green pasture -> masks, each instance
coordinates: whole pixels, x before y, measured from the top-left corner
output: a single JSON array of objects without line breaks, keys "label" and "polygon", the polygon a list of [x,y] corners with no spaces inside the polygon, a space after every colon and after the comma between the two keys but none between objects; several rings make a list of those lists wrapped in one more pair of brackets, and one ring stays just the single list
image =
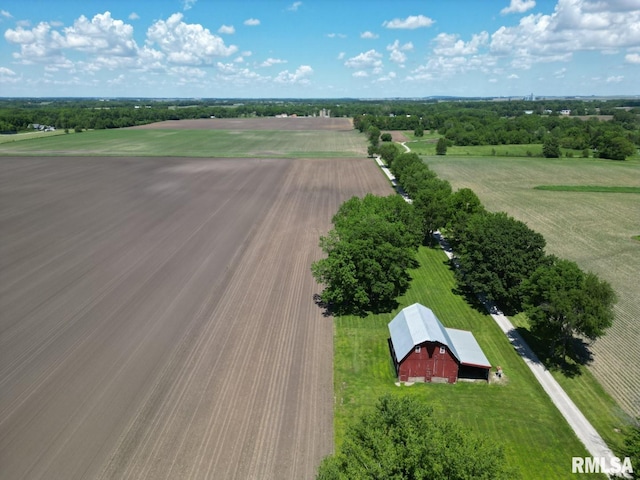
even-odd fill
[{"label": "green pasture", "polygon": [[142,156],[197,157],[284,157],[288,158],[303,157],[360,157],[366,155],[366,145],[361,135],[354,131],[243,131],[221,130],[156,130],[115,129],[89,131],[76,134],[38,137],[28,141],[0,143],[0,155],[77,156]]},{"label": "green pasture", "polygon": [[[490,145],[468,146],[449,146],[447,149],[447,156],[502,157],[542,157],[542,144],[515,144],[513,145]],[[420,155],[436,155],[436,147],[437,139],[429,138],[431,139],[413,140],[405,144],[414,152]],[[583,158],[583,152],[579,150],[560,148],[564,157],[568,154],[574,158]]]},{"label": "green pasture", "polygon": [[[595,358],[588,370],[627,413],[636,416],[640,415],[640,378],[637,367],[640,363],[640,298],[637,281],[640,276],[640,242],[635,240],[640,234],[640,197],[632,193],[640,188],[640,161],[633,159],[622,162],[597,159],[569,158],[555,159],[511,157],[472,157],[447,155],[426,157],[425,161],[440,177],[449,181],[455,189],[467,187],[475,191],[486,207],[492,211],[504,211],[527,224],[546,238],[547,252],[577,262],[583,270],[592,271],[612,285],[618,296],[614,324],[607,334],[590,346]],[[572,397],[577,401],[583,376],[567,380],[567,385],[577,385]],[[562,185],[561,191],[535,189],[542,185]],[[586,415],[600,407],[596,404],[583,410]],[[594,185],[607,194],[593,191]]]},{"label": "green pasture", "polygon": [[50,132],[38,131],[34,131],[24,132],[13,134],[0,134],[0,145],[10,143],[36,139],[39,138],[55,137],[60,135],[64,135],[66,134],[64,130],[57,130]]},{"label": "green pasture", "polygon": [[[509,462],[521,472],[523,478],[571,478],[571,456],[587,456],[585,449],[492,318],[470,307],[464,298],[454,293],[455,285],[453,275],[443,251],[424,247],[419,250],[420,267],[412,272],[413,281],[409,292],[400,299],[400,305],[394,313],[369,316],[365,318],[350,316],[335,319],[334,376],[336,401],[335,412],[335,435],[338,448],[351,421],[364,409],[372,407],[379,396],[386,393],[414,396],[433,406],[440,415],[457,420],[467,427],[502,445]],[[444,324],[449,327],[471,330],[494,367],[501,365],[505,374],[502,383],[415,384],[411,386],[397,387],[387,342],[388,334],[387,324],[399,309],[418,301],[431,308]]]},{"label": "green pasture", "polygon": [[630,186],[626,187],[618,186],[609,186],[587,185],[540,185],[533,187],[538,190],[555,191],[589,192],[598,193],[640,193],[640,187],[636,187]]}]

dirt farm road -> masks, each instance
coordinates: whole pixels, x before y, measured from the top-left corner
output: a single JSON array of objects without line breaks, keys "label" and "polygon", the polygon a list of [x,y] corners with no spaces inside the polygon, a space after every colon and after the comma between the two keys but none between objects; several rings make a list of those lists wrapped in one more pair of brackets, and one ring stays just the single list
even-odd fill
[{"label": "dirt farm road", "polygon": [[341,202],[354,195],[390,193],[388,182],[371,159],[255,160],[205,160],[154,158],[4,158],[0,162],[0,464],[3,479],[81,479],[312,478],[321,458],[332,451],[332,323],[312,301],[319,288],[310,276],[310,263],[321,256],[317,243]]}]

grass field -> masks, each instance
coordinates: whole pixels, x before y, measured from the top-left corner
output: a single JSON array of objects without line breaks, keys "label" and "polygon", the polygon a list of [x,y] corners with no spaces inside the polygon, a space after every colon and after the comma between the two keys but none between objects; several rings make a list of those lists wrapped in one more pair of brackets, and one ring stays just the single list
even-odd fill
[{"label": "grass field", "polygon": [[[447,155],[456,156],[521,157],[542,157],[542,144],[515,144],[513,145],[491,145],[469,146],[449,146],[447,149]],[[405,143],[412,151],[421,155],[436,155],[436,142],[433,138],[424,140],[416,140]],[[574,158],[579,158],[583,156],[582,150],[565,149],[561,149],[563,155],[573,155]]]},{"label": "grass field", "polygon": [[[472,331],[492,365],[503,366],[505,383],[416,384],[410,387],[397,387],[387,344],[388,332],[387,325],[396,312],[363,318],[347,316],[336,319],[334,377],[336,398],[335,421],[336,440],[339,445],[346,429],[354,416],[374,404],[377,398],[384,393],[413,395],[432,405],[439,414],[458,420],[469,428],[503,445],[509,462],[521,472],[523,478],[571,478],[571,457],[586,455],[584,448],[491,317],[472,309],[463,298],[452,293],[455,283],[444,254],[440,249],[421,248],[419,254],[420,268],[412,271],[413,281],[410,291],[401,299],[399,308],[418,302],[430,307],[446,326]],[[610,420],[610,415],[607,411],[600,414]]]},{"label": "grass field", "polygon": [[592,346],[594,360],[589,368],[598,380],[626,411],[635,416],[640,415],[640,301],[637,280],[640,276],[640,243],[633,239],[640,234],[640,198],[634,193],[606,193],[570,191],[547,191],[535,189],[536,186],[560,184],[579,188],[596,185],[610,189],[627,188],[634,190],[640,188],[640,161],[618,162],[594,159],[564,159],[477,157],[455,157],[447,155],[427,157],[426,162],[439,176],[450,181],[455,189],[467,187],[475,191],[488,209],[495,211],[504,211],[525,222],[534,230],[545,236],[548,252],[576,262],[584,269],[592,271],[612,284],[620,299],[614,308],[616,317],[612,329]]},{"label": "grass field", "polygon": [[627,187],[609,186],[585,185],[540,185],[535,187],[533,189],[551,191],[564,191],[581,192],[604,193],[640,193],[640,187],[635,187],[631,186]]},{"label": "grass field", "polygon": [[25,132],[14,134],[4,134],[0,135],[0,145],[9,143],[16,142],[41,138],[54,137],[60,135],[65,135],[64,130],[57,130],[52,132],[36,131]]},{"label": "grass field", "polygon": [[361,136],[355,131],[277,131],[189,130],[152,130],[118,129],[116,130],[98,130],[75,134],[51,136],[35,138],[31,141],[12,142],[0,144],[0,155],[71,156],[75,155],[114,156],[161,156],[270,158],[319,157],[361,157],[366,155],[366,146]]},{"label": "grass field", "polygon": [[[452,156],[490,157],[542,157],[542,144],[516,144],[512,145],[490,145],[468,146],[449,146],[447,149],[447,155]],[[410,132],[404,132],[406,136],[411,139],[405,143],[412,151],[420,155],[435,156],[437,140],[441,135],[434,133],[425,134],[425,137],[416,137]],[[561,148],[562,155],[565,157],[568,155],[576,159],[583,158],[583,150]],[[636,153],[631,159],[640,160],[640,154]]]}]

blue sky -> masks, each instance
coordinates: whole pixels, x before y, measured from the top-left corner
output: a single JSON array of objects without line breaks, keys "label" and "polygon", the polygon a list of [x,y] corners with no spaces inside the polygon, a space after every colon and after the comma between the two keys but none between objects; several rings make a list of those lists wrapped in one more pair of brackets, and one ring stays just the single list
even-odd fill
[{"label": "blue sky", "polygon": [[142,1],[105,0],[0,1],[0,96],[182,97],[307,98],[362,98],[423,97],[435,95],[474,96],[640,95],[640,0],[409,0],[389,1],[367,0],[164,0]]}]

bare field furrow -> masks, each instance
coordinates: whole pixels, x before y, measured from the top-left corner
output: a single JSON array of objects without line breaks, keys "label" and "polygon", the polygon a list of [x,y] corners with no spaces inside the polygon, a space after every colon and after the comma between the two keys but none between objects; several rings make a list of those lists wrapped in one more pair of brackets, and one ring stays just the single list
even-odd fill
[{"label": "bare field furrow", "polygon": [[35,158],[3,159],[0,163],[0,218],[6,254],[0,298],[0,459],[4,479],[249,478],[311,478],[321,458],[332,451],[332,323],[312,301],[318,289],[310,273],[310,263],[319,257],[318,237],[329,230],[331,217],[341,202],[354,195],[392,193],[373,161],[363,159],[233,160],[57,158],[53,161]]}]

